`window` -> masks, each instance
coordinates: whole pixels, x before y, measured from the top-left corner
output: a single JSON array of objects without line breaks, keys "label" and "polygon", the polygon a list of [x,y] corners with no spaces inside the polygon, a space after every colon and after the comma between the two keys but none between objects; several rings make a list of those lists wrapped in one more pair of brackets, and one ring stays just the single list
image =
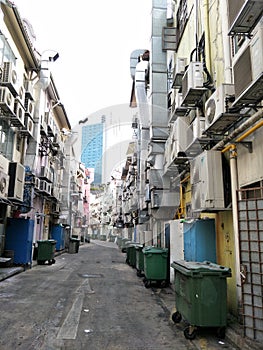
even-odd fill
[{"label": "window", "polygon": [[14,132],[10,127],[6,121],[2,119],[0,119],[0,153],[4,155],[6,158],[11,159],[12,157],[13,144],[14,136]]},{"label": "window", "polygon": [[188,17],[187,0],[181,0],[179,6],[176,16],[176,18],[177,26],[176,24],[177,30],[177,36],[176,34],[177,40],[177,48],[178,48],[180,40],[182,36],[187,23]]},{"label": "window", "polygon": [[0,55],[1,63],[4,62],[11,62],[15,64],[16,62],[16,58],[7,40],[3,34],[1,34],[0,37]]}]

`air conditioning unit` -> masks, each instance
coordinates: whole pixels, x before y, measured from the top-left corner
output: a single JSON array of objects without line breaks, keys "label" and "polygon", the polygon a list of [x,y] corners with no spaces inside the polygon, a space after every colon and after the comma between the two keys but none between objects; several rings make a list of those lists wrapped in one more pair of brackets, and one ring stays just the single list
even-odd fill
[{"label": "air conditioning unit", "polygon": [[16,98],[23,106],[25,102],[25,90],[23,86],[20,86],[18,90],[18,94]]},{"label": "air conditioning unit", "polygon": [[185,116],[186,113],[188,109],[187,107],[182,106],[182,93],[179,93],[178,90],[175,94],[175,96],[174,100],[172,104],[171,113],[169,121],[169,123],[175,122],[174,121],[178,118],[176,117]]},{"label": "air conditioning unit", "polygon": [[28,79],[25,79],[24,81],[24,85],[26,98],[28,98],[33,101],[34,99],[34,95],[33,82]]},{"label": "air conditioning unit", "polygon": [[191,178],[190,178],[192,197],[192,209],[196,211],[209,210],[221,210],[225,208],[224,193],[223,175],[222,164],[222,155],[220,151],[209,150],[211,151],[205,151],[203,152],[191,161],[190,166],[191,172],[190,170]]},{"label": "air conditioning unit", "polygon": [[233,58],[233,70],[235,89],[235,101],[233,102],[233,106],[239,106],[251,104],[256,104],[260,102],[263,98],[263,27],[257,27],[254,33],[253,37],[250,41],[246,41],[237,53]]},{"label": "air conditioning unit", "polygon": [[41,166],[39,177],[39,178],[43,179],[41,178],[48,180],[50,179],[50,169],[46,166]]},{"label": "air conditioning unit", "polygon": [[185,72],[186,62],[187,62],[186,58],[182,58],[178,57],[176,59],[176,63],[174,68],[173,77],[172,87],[175,88],[180,89],[182,86],[182,79]]},{"label": "air conditioning unit", "polygon": [[0,155],[0,170],[6,174],[10,173],[9,172],[9,160],[6,158],[1,154]]},{"label": "air conditioning unit", "polygon": [[22,133],[28,136],[34,137],[34,123],[32,119],[27,115],[25,117],[24,123],[24,127],[21,131],[20,129],[20,133]]},{"label": "air conditioning unit", "polygon": [[54,135],[54,119],[53,112],[52,114],[49,110],[49,112],[45,112],[45,117],[47,126],[47,130],[48,136],[49,136],[53,137]]},{"label": "air conditioning unit", "polygon": [[51,195],[52,185],[51,183],[47,183],[46,188],[46,193],[50,195]]},{"label": "air conditioning unit", "polygon": [[34,101],[32,101],[27,95],[25,99],[25,105],[24,103],[25,109],[25,115],[27,115],[31,118],[33,119],[34,117],[35,104]]},{"label": "air conditioning unit", "polygon": [[250,34],[257,24],[262,16],[263,12],[262,0],[239,0],[237,1],[229,0],[229,23],[230,21],[229,33],[230,35],[243,34]]},{"label": "air conditioning unit", "polygon": [[174,208],[178,207],[180,203],[179,192],[180,191],[173,191],[171,192],[167,190],[153,190],[151,193],[151,208],[153,209],[166,208]]},{"label": "air conditioning unit", "polygon": [[41,180],[40,178],[40,183],[39,190],[42,192],[46,192],[47,184],[48,183],[44,180]]},{"label": "air conditioning unit", "polygon": [[40,188],[40,181],[41,181],[38,177],[34,177],[34,186],[35,190],[39,190]]},{"label": "air conditioning unit", "polygon": [[40,191],[50,195],[51,193],[51,191],[52,185],[45,180],[40,180],[40,187],[39,189]]},{"label": "air conditioning unit", "polygon": [[220,133],[225,130],[237,120],[240,114],[230,114],[226,108],[231,107],[232,103],[228,100],[231,98],[234,98],[235,93],[235,89],[234,85],[230,84],[221,84],[206,102],[205,105],[205,130],[213,133]]},{"label": "air conditioning unit", "polygon": [[203,73],[203,66],[202,62],[190,62],[188,67],[183,76],[182,81],[182,106],[195,106],[196,104],[200,99],[206,90],[203,86],[204,82]]},{"label": "air conditioning unit", "polygon": [[8,198],[11,199],[23,202],[24,184],[25,173],[25,169],[23,165],[19,163],[15,162],[10,162],[9,165],[9,179]]},{"label": "air conditioning unit", "polygon": [[185,152],[189,144],[188,139],[188,130],[190,125],[190,121],[188,117],[183,118],[181,117],[179,118],[177,118],[177,119],[174,126],[175,126],[175,132],[174,130],[175,135],[174,138],[177,142],[176,146],[178,151]]},{"label": "air conditioning unit", "polygon": [[1,170],[0,171],[0,198],[7,198],[8,196],[9,179],[9,175],[8,175]]},{"label": "air conditioning unit", "polygon": [[8,87],[6,87],[2,86],[1,88],[0,86],[0,107],[1,111],[3,111],[12,114],[14,113],[14,98],[10,91]]},{"label": "air conditioning unit", "polygon": [[13,63],[9,62],[4,62],[3,65],[3,70],[1,82],[1,85],[6,86],[9,88],[14,97],[16,97],[18,94],[19,87],[18,82],[18,77],[17,72]]},{"label": "air conditioning unit", "polygon": [[[172,146],[171,149],[171,162],[172,164],[178,156],[179,151],[180,153],[179,143],[178,145],[178,140],[173,140]],[[172,165],[172,167],[174,167],[173,163]]]},{"label": "air conditioning unit", "polygon": [[46,114],[40,116],[40,131],[41,135],[46,136],[47,136],[47,126],[46,117],[45,115]]},{"label": "air conditioning unit", "polygon": [[24,125],[25,111],[23,106],[18,99],[15,99],[14,108],[14,117],[11,118],[11,124],[16,127],[23,127]]}]

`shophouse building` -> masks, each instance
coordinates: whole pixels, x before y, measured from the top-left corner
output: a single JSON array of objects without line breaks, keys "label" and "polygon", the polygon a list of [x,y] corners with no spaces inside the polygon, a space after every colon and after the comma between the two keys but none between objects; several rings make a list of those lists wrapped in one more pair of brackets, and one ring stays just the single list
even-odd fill
[{"label": "shophouse building", "polygon": [[[29,22],[21,18],[18,8],[10,1],[1,1],[0,42],[1,42],[0,57],[1,62],[0,67],[1,74],[0,87],[0,173],[1,177],[0,210],[1,214],[0,251],[1,255],[11,254],[15,264],[31,265],[34,254],[34,247],[38,246],[38,241],[52,238],[58,227],[64,239],[72,233],[72,224],[73,220],[69,214],[72,192],[70,187],[77,183],[80,178],[84,178],[84,169],[79,165],[69,174],[70,170],[69,163],[73,157],[70,146],[66,146],[71,134],[71,128],[67,114],[56,87],[54,79],[51,73],[53,63],[60,56],[57,52],[48,49],[41,53],[37,52],[37,46],[33,29]],[[76,213],[80,215],[79,203],[77,203],[78,209]],[[78,184],[80,188],[78,195],[81,191],[82,185]]]},{"label": "shophouse building", "polygon": [[[122,216],[130,214],[133,219],[132,237],[147,245],[157,245],[169,248],[169,261],[184,259],[196,261],[208,260],[231,268],[232,277],[228,279],[228,311],[243,322],[245,336],[261,341],[263,336],[262,271],[262,225],[263,221],[262,200],[262,179],[263,175],[262,154],[262,102],[263,52],[262,1],[215,1],[183,0],[177,1],[153,0],[151,30],[150,53],[140,50],[133,80],[131,106],[138,106],[139,114],[132,123],[138,138],[134,154],[128,157],[123,171]],[[172,267],[169,281],[173,281]]]}]

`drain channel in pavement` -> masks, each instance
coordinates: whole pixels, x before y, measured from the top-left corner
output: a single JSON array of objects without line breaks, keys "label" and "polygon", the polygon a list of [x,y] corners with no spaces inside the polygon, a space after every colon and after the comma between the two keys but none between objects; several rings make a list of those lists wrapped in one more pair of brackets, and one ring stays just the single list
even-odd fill
[{"label": "drain channel in pavement", "polygon": [[81,277],[86,278],[101,278],[104,276],[101,274],[77,274]]}]

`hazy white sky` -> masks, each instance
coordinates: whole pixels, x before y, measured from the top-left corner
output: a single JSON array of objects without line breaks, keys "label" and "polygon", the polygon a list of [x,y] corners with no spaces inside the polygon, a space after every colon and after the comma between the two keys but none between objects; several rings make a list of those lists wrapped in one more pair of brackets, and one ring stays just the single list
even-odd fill
[{"label": "hazy white sky", "polygon": [[149,49],[150,35],[150,17],[152,0],[80,0],[76,1],[54,0],[14,0],[22,17],[28,19],[32,25],[37,39],[35,46],[40,53],[48,49],[56,50],[60,56],[58,60],[53,63],[52,72],[61,100],[65,107],[72,127],[87,116],[99,110],[110,106],[129,102],[132,83],[130,75],[130,55],[133,50],[140,49]]}]

